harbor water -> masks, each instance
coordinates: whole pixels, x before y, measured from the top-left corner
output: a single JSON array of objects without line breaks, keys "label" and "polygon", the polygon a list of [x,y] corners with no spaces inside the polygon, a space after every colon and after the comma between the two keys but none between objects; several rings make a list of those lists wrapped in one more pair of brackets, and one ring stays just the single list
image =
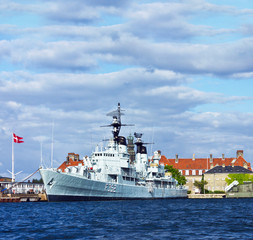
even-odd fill
[{"label": "harbor water", "polygon": [[166,200],[145,200],[123,201],[71,202],[2,203],[0,205],[0,217],[1,221],[0,230],[0,239],[111,239],[253,239],[253,199],[168,199]]}]

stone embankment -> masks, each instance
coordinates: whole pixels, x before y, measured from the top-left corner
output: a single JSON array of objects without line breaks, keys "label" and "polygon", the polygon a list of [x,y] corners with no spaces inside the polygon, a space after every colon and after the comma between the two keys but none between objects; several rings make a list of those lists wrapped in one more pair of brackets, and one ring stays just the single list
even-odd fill
[{"label": "stone embankment", "polygon": [[191,199],[195,198],[195,199],[199,198],[204,199],[219,198],[225,198],[226,196],[225,192],[224,194],[188,194],[188,198],[193,198]]},{"label": "stone embankment", "polygon": [[0,194],[0,202],[34,202],[43,201],[47,201],[47,198],[45,193],[41,194]]}]

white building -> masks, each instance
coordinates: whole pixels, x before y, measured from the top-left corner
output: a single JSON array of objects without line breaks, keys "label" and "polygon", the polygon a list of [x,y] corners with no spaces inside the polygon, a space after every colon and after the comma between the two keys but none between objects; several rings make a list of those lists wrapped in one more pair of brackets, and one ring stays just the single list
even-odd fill
[{"label": "white building", "polygon": [[6,193],[21,194],[34,193],[36,194],[44,192],[44,184],[42,183],[23,182],[18,183],[12,182],[0,182],[0,190],[2,193]]}]

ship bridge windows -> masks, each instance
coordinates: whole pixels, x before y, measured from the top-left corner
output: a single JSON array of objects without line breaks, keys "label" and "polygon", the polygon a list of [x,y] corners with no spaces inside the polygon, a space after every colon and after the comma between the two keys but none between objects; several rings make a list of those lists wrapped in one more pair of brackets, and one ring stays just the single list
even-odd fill
[{"label": "ship bridge windows", "polygon": [[115,155],[116,154],[108,153],[94,153],[94,156],[97,157],[103,157],[101,156],[110,157],[114,157]]},{"label": "ship bridge windows", "polygon": [[114,157],[114,154],[106,153],[104,153],[104,156],[109,157]]},{"label": "ship bridge windows", "polygon": [[103,154],[101,153],[95,153],[95,156],[99,157],[97,156],[103,156]]}]

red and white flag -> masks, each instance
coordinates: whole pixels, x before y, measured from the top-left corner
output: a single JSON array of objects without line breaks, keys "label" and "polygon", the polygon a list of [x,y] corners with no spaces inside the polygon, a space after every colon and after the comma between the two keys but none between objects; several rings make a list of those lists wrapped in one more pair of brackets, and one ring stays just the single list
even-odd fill
[{"label": "red and white flag", "polygon": [[15,133],[13,133],[13,141],[16,143],[21,143],[25,142],[23,141],[23,137],[18,137],[20,136],[15,135]]}]

